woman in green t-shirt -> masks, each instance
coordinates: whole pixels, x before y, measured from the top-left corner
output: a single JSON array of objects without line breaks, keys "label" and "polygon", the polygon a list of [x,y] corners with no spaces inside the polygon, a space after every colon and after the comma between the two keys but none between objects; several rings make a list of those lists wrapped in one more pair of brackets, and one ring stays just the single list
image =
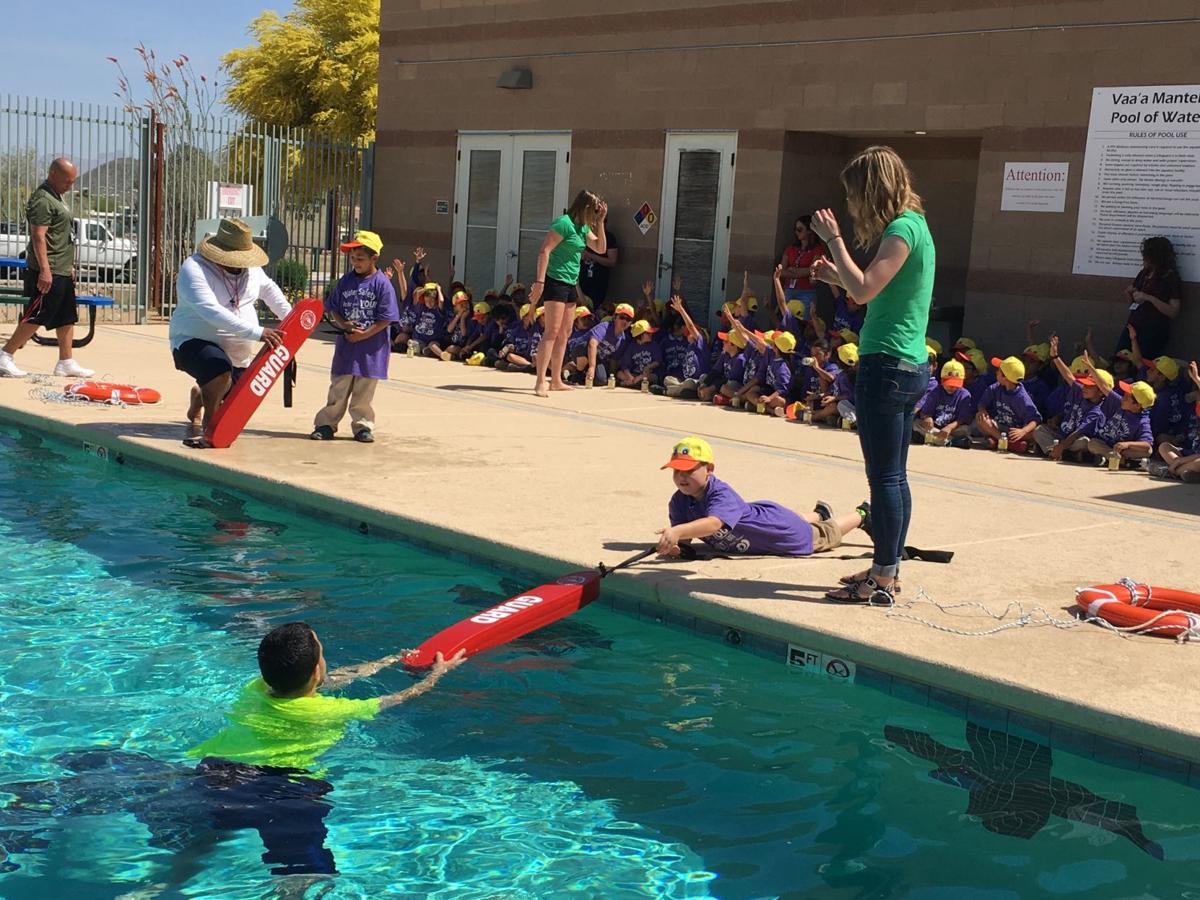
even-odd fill
[{"label": "woman in green t-shirt", "polygon": [[591,191],[583,190],[576,197],[567,212],[552,223],[539,251],[536,280],[530,285],[527,327],[532,324],[540,300],[544,304],[543,335],[534,360],[536,376],[535,394],[540,397],[549,396],[546,381],[548,369],[550,377],[549,390],[571,390],[561,379],[567,340],[574,318],[576,285],[579,277],[581,255],[585,246],[600,256],[608,252],[605,226],[607,203]]},{"label": "woman in green t-shirt", "polygon": [[871,532],[875,549],[871,569],[842,579],[844,587],[826,594],[832,600],[891,604],[898,589],[898,571],[913,507],[905,470],[915,405],[928,385],[929,369],[925,340],[935,271],[935,251],[919,195],[913,189],[910,170],[889,146],[868,147],[849,162],[841,174],[857,245],[864,250],[879,242],[875,255],[864,271],[852,260],[836,218],[829,208],[814,213],[812,228],[827,245],[833,260],[819,259],[813,264],[812,277],[843,287],[868,311],[860,334],[858,374],[855,387],[857,426],[871,492]]}]

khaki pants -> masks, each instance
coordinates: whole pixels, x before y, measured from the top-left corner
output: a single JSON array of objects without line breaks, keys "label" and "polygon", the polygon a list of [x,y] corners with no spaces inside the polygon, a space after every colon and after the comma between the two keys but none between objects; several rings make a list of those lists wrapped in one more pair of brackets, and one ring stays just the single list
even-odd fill
[{"label": "khaki pants", "polygon": [[317,413],[314,422],[315,429],[324,426],[331,427],[335,432],[348,407],[350,412],[352,433],[356,434],[363,430],[374,430],[374,412],[371,404],[379,379],[349,375],[341,375],[332,377],[326,406]]},{"label": "khaki pants", "polygon": [[[1105,442],[1095,438],[1088,438],[1086,450],[1093,455],[1106,457],[1113,453],[1113,447]],[[1142,448],[1128,449],[1121,453],[1122,459],[1136,459],[1147,458],[1151,455],[1150,451]]]},{"label": "khaki pants", "polygon": [[[1059,434],[1056,430],[1043,424],[1038,426],[1034,431],[1032,437],[1043,453],[1047,453],[1060,442]],[[1087,449],[1089,438],[1081,437],[1075,441],[1074,446],[1064,448],[1069,451],[1082,451]]]}]

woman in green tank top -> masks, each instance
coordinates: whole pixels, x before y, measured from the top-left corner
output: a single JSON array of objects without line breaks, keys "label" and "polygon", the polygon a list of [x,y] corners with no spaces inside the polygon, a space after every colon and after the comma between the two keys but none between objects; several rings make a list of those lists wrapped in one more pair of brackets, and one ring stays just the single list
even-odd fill
[{"label": "woman in green tank top", "polygon": [[857,426],[871,492],[870,527],[875,547],[871,569],[841,579],[845,587],[826,594],[830,600],[891,604],[898,589],[898,571],[913,507],[906,472],[914,409],[928,384],[929,370],[925,340],[935,271],[935,251],[919,195],[915,192],[908,167],[890,147],[876,146],[862,151],[840,173],[858,246],[863,250],[879,242],[874,258],[863,271],[851,257],[835,215],[827,208],[813,216],[812,228],[827,244],[832,260],[818,259],[811,277],[844,287],[867,311],[860,337],[858,374],[855,387]]},{"label": "woman in green tank top", "polygon": [[578,281],[581,256],[585,246],[601,256],[607,252],[607,238],[605,228],[607,205],[603,199],[589,191],[583,190],[578,194],[567,212],[552,223],[539,251],[536,280],[530,285],[527,327],[533,322],[540,299],[544,304],[543,336],[534,359],[536,376],[535,396],[548,397],[546,378],[549,369],[550,381],[549,390],[571,390],[561,379],[567,341],[574,319],[576,285]]}]

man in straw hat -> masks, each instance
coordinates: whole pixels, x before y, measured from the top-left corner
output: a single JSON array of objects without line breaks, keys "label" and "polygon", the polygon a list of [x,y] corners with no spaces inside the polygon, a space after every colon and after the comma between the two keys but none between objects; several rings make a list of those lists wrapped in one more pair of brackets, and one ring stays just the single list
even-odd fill
[{"label": "man in straw hat", "polygon": [[281,290],[261,269],[268,260],[266,253],[254,243],[249,226],[239,219],[222,219],[218,231],[202,240],[195,254],[182,263],[177,280],[178,303],[170,321],[169,338],[176,369],[186,372],[196,380],[187,414],[192,435],[184,442],[190,446],[204,446],[198,433],[216,411],[232,384],[255,356],[255,343],[260,341],[273,348],[283,343],[280,332],[260,326],[254,302],[261,300],[282,320],[292,309]]}]

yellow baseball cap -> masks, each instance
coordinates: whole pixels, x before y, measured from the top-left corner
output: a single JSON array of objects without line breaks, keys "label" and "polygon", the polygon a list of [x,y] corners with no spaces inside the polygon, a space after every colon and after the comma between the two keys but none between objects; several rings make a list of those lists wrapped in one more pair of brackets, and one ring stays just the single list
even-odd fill
[{"label": "yellow baseball cap", "polygon": [[1036,360],[1043,363],[1049,360],[1049,344],[1032,344],[1024,348],[1022,355],[1023,357]]},{"label": "yellow baseball cap", "polygon": [[435,282],[426,282],[421,289],[421,293],[437,293],[439,289],[439,285]]},{"label": "yellow baseball cap", "polygon": [[525,303],[521,305],[518,311],[519,318],[523,319],[527,316],[529,312],[531,307],[531,303]]},{"label": "yellow baseball cap", "polygon": [[991,359],[991,364],[999,369],[1002,374],[1009,380],[1013,382],[1020,382],[1025,376],[1025,366],[1020,358],[1013,356],[1002,359],[997,357]]},{"label": "yellow baseball cap", "polygon": [[1157,398],[1156,392],[1149,384],[1143,381],[1139,381],[1131,383],[1122,381],[1119,388],[1126,394],[1132,394],[1133,398],[1143,410],[1153,407]]},{"label": "yellow baseball cap", "polygon": [[724,332],[718,332],[716,336],[720,341],[728,341],[734,345],[736,349],[743,349],[747,346],[747,342],[740,332],[734,331],[728,331]]},{"label": "yellow baseball cap", "polygon": [[837,354],[840,360],[846,365],[854,365],[858,363],[859,359],[859,351],[857,345],[850,343],[845,343],[838,347]]},{"label": "yellow baseball cap", "polygon": [[484,298],[494,298],[499,296],[498,292],[494,288],[490,288],[485,291]]},{"label": "yellow baseball cap", "polygon": [[673,446],[671,457],[667,463],[660,467],[660,470],[670,468],[682,471],[691,471],[699,466],[713,463],[713,453],[710,445],[703,439],[696,437],[686,437]]},{"label": "yellow baseball cap", "polygon": [[751,311],[755,311],[758,307],[758,300],[756,295],[750,292],[746,297],[745,303],[748,310]]},{"label": "yellow baseball cap", "polygon": [[630,329],[631,335],[636,338],[644,334],[651,334],[656,333],[658,329],[651,326],[649,322],[643,318],[634,322]]},{"label": "yellow baseball cap", "polygon": [[1089,375],[1076,376],[1075,381],[1082,386],[1096,386],[1097,380],[1107,388],[1112,389],[1114,385],[1114,378],[1110,373],[1103,369],[1097,369],[1096,374],[1097,378],[1095,380]]},{"label": "yellow baseball cap", "polygon": [[594,316],[592,310],[585,306],[580,305],[575,308],[575,318],[577,319]]},{"label": "yellow baseball cap", "polygon": [[632,320],[636,314],[634,307],[627,303],[620,303],[616,305],[614,312],[614,316],[625,316]]},{"label": "yellow baseball cap", "polygon": [[855,332],[847,328],[844,328],[837,332],[837,334],[845,343],[857,345],[859,341],[859,335]]},{"label": "yellow baseball cap", "polygon": [[473,307],[473,315],[478,318],[486,317],[492,310],[491,304],[482,301],[474,304]]},{"label": "yellow baseball cap", "polygon": [[988,360],[984,353],[979,348],[973,348],[967,351],[968,358],[978,374],[985,374],[989,371]]},{"label": "yellow baseball cap", "polygon": [[963,386],[965,378],[965,370],[963,364],[955,360],[949,360],[941,367],[941,384],[959,389]]},{"label": "yellow baseball cap", "polygon": [[518,281],[513,283],[510,288],[510,295],[519,292],[525,292],[526,288],[524,284]]},{"label": "yellow baseball cap", "polygon": [[927,356],[931,357],[935,360],[938,355],[938,351],[930,344],[926,344],[926,350]]},{"label": "yellow baseball cap", "polygon": [[378,255],[382,248],[383,242],[380,236],[373,232],[365,230],[360,230],[355,232],[353,239],[341,244],[339,248],[342,252],[346,252],[357,247],[362,247],[367,249]]},{"label": "yellow baseball cap", "polygon": [[932,337],[926,336],[925,341],[927,346],[932,348],[936,354],[941,355],[943,351],[943,347],[941,343]]},{"label": "yellow baseball cap", "polygon": [[977,349],[977,345],[975,341],[967,337],[960,337],[953,346],[953,349],[967,351]]},{"label": "yellow baseball cap", "polygon": [[456,305],[461,302],[469,302],[470,298],[465,290],[457,290],[452,297],[452,304]]},{"label": "yellow baseball cap", "polygon": [[799,315],[804,311],[805,305],[803,301],[799,299],[792,299],[787,302],[786,309],[794,315]]},{"label": "yellow baseball cap", "polygon": [[1178,377],[1180,370],[1179,364],[1174,358],[1164,355],[1151,360],[1146,361],[1147,368],[1160,372],[1168,381],[1173,381]]},{"label": "yellow baseball cap", "polygon": [[775,332],[773,338],[773,342],[775,346],[780,352],[789,353],[795,350],[797,344],[795,336],[787,331],[780,330]]},{"label": "yellow baseball cap", "polygon": [[1076,375],[1083,374],[1087,374],[1088,370],[1088,365],[1081,354],[1073,359],[1069,367],[1072,374]]}]

